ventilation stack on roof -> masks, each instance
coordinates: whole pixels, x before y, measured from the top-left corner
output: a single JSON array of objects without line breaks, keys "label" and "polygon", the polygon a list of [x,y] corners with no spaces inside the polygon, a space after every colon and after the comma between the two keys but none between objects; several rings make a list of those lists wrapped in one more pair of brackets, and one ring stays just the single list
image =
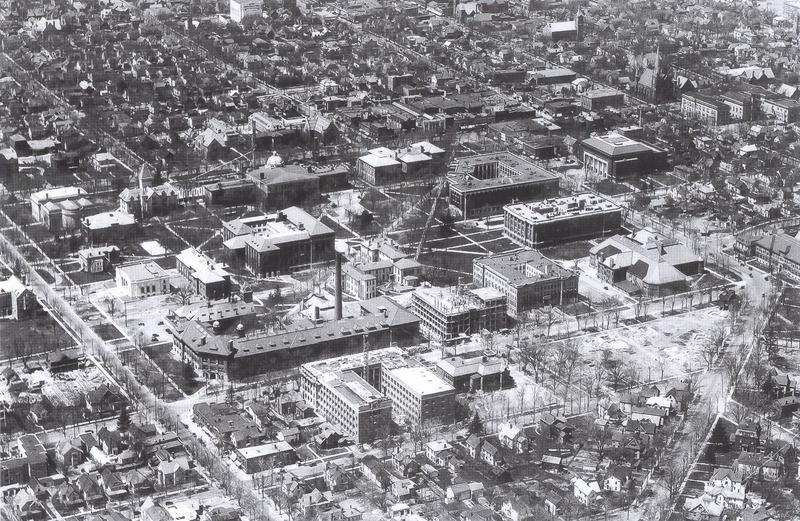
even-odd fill
[{"label": "ventilation stack on roof", "polygon": [[336,251],[335,260],[335,320],[342,320],[342,275],[341,254]]}]

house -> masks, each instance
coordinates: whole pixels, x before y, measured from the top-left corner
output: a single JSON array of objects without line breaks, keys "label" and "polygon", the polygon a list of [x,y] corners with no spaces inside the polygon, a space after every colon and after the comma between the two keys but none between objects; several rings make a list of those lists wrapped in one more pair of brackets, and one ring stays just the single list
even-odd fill
[{"label": "house", "polygon": [[122,475],[122,479],[126,485],[131,495],[135,497],[138,495],[147,495],[155,490],[155,480],[151,475],[146,475],[140,470],[133,469]]},{"label": "house", "polygon": [[460,521],[499,521],[499,516],[489,509],[481,505],[477,505],[461,513]]},{"label": "house", "polygon": [[649,420],[657,426],[663,426],[669,414],[669,412],[661,408],[642,406],[633,406],[631,409],[631,419],[636,420]]},{"label": "house", "polygon": [[601,497],[599,484],[595,481],[587,482],[580,478],[575,478],[573,485],[574,496],[578,499],[578,501],[587,506],[592,504]]},{"label": "house", "polygon": [[68,468],[77,466],[85,461],[85,455],[82,449],[78,438],[74,438],[69,440],[64,440],[57,445],[55,455],[57,464],[63,468]]},{"label": "house", "polygon": [[34,311],[40,307],[36,297],[31,288],[23,284],[21,280],[13,276],[0,281],[0,317],[9,317],[15,320],[22,320],[31,316]]},{"label": "house", "polygon": [[437,440],[426,443],[425,448],[425,454],[428,460],[439,466],[444,466],[445,462],[440,457],[441,453],[445,451],[452,451],[453,447],[447,442],[443,440]]},{"label": "house", "polygon": [[324,477],[326,483],[329,489],[334,492],[339,492],[347,490],[352,487],[352,481],[348,473],[340,466],[335,463],[327,462],[326,465]]},{"label": "house", "polygon": [[398,452],[393,455],[392,460],[395,471],[403,478],[412,478],[418,474],[420,470],[420,464],[414,459],[413,455],[402,452]]},{"label": "house", "polygon": [[742,451],[737,458],[733,462],[731,467],[734,472],[741,472],[746,478],[755,477],[762,477],[766,480],[771,481],[777,481],[783,473],[784,466],[780,461],[764,454]]},{"label": "house", "polygon": [[499,450],[496,446],[489,442],[484,442],[482,445],[480,456],[482,460],[488,463],[493,466],[499,464],[503,462],[503,458]]},{"label": "house", "polygon": [[87,506],[94,508],[104,506],[107,500],[101,483],[100,476],[96,474],[81,474],[76,481],[76,483],[80,491]]},{"label": "house", "polygon": [[476,460],[479,457],[482,443],[481,437],[473,433],[465,442],[466,449],[469,456]]},{"label": "house", "polygon": [[510,422],[501,425],[499,433],[499,437],[501,445],[518,453],[528,452],[528,441],[522,429]]},{"label": "house", "polygon": [[724,509],[724,505],[716,503],[710,496],[703,494],[702,496],[687,499],[684,504],[684,509],[686,512],[686,519],[694,521],[706,521],[719,520]]},{"label": "house", "polygon": [[43,505],[29,488],[22,488],[14,496],[12,501],[13,509],[17,516],[22,520],[37,520],[47,518],[46,512]]},{"label": "house", "polygon": [[116,430],[113,431],[104,426],[98,431],[97,438],[100,446],[105,453],[111,455],[115,455],[120,453],[127,449],[128,444],[124,434]]},{"label": "house", "polygon": [[113,415],[119,413],[123,407],[127,406],[127,400],[119,388],[108,383],[104,383],[85,395],[85,407],[90,416],[95,417],[101,417]]},{"label": "house", "polygon": [[563,444],[567,444],[571,442],[575,427],[568,423],[568,421],[562,416],[558,416],[548,413],[544,413],[540,420],[540,425],[542,429],[542,432],[550,438],[558,441]]},{"label": "house", "polygon": [[51,372],[56,373],[65,372],[79,369],[84,359],[84,357],[79,348],[58,350],[48,353],[48,364]]},{"label": "house", "polygon": [[757,422],[749,420],[740,422],[732,437],[735,448],[741,451],[755,452],[759,444],[759,440],[761,432],[761,425]]},{"label": "house", "polygon": [[544,500],[544,505],[548,512],[553,516],[557,516],[561,513],[561,509],[564,499],[559,492],[552,490],[546,493]]},{"label": "house", "polygon": [[532,508],[530,501],[514,494],[510,497],[506,497],[502,503],[500,509],[500,513],[505,521],[524,521],[533,518],[535,512]]},{"label": "house", "polygon": [[450,503],[458,501],[470,500],[474,500],[483,495],[484,487],[481,482],[473,482],[471,483],[463,483],[453,484],[448,487],[446,491],[446,495],[445,499],[446,503]]},{"label": "house", "polygon": [[58,488],[53,499],[54,505],[58,505],[67,510],[74,510],[84,505],[85,501],[81,490],[75,482],[63,482]]},{"label": "house", "polygon": [[156,469],[156,473],[158,484],[165,487],[171,487],[178,486],[188,481],[190,477],[190,472],[189,465],[185,458],[177,458],[170,461],[162,461]]},{"label": "house", "polygon": [[416,493],[417,486],[412,480],[404,478],[397,479],[393,477],[390,489],[391,496],[396,500],[401,501],[411,499]]},{"label": "house", "polygon": [[127,483],[123,480],[121,475],[107,467],[101,474],[102,487],[105,494],[111,501],[119,500],[126,496],[128,492]]},{"label": "house", "polygon": [[717,468],[704,487],[704,493],[712,497],[716,502],[724,505],[729,508],[735,508],[740,509],[744,507],[749,482],[742,472],[735,472],[727,468]]},{"label": "house", "polygon": [[311,517],[322,511],[328,510],[333,507],[332,496],[329,491],[321,492],[315,488],[312,491],[301,496],[298,502],[302,513],[307,517]]},{"label": "house", "polygon": [[671,396],[651,396],[645,402],[645,406],[650,407],[659,408],[665,410],[668,414],[677,409],[678,404],[675,398]]},{"label": "house", "polygon": [[755,507],[750,506],[742,510],[736,521],[777,521],[778,517],[768,508],[763,506]]},{"label": "house", "polygon": [[617,492],[621,492],[623,488],[629,482],[631,475],[631,471],[630,467],[626,467],[615,465],[611,465],[607,471],[603,481],[603,490]]},{"label": "house", "polygon": [[288,428],[279,430],[277,434],[277,439],[284,442],[289,443],[298,443],[300,440],[300,432],[299,428],[295,427],[290,427]]},{"label": "house", "polygon": [[361,470],[362,474],[375,484],[387,491],[391,485],[391,476],[380,461],[372,455],[366,455],[361,462]]}]

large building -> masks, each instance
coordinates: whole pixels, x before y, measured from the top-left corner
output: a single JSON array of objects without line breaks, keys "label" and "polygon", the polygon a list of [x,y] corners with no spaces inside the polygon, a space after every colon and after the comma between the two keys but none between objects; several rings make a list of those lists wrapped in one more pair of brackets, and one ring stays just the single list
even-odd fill
[{"label": "large building", "polygon": [[779,233],[766,236],[756,241],[754,246],[755,250],[755,261],[759,264],[767,269],[771,272],[779,272],[788,277],[795,280],[800,280],[800,240],[790,235],[783,233]]},{"label": "large building", "polygon": [[543,305],[561,305],[574,301],[578,296],[579,275],[577,271],[567,270],[535,250],[519,250],[514,252],[482,257],[473,260],[473,283],[481,287],[492,287],[506,295],[509,314],[515,315]]},{"label": "large building", "polygon": [[131,298],[147,297],[162,294],[166,294],[170,292],[169,274],[163,268],[153,261],[144,261],[125,264],[121,265],[116,268],[116,282],[118,287],[122,289],[124,294]]},{"label": "large building", "polygon": [[470,290],[464,290],[433,287],[420,287],[412,295],[413,313],[419,317],[421,331],[430,338],[449,343],[467,339],[472,334],[479,333],[483,330],[494,331],[505,327],[507,322],[506,307],[506,296],[492,287]]},{"label": "large building", "polygon": [[334,257],[334,242],[335,232],[298,207],[290,207],[276,213],[256,218],[231,221],[223,225],[223,238],[230,237],[222,244],[236,255],[243,256],[246,266],[252,273],[262,277],[277,275],[305,269],[332,261]]},{"label": "large building", "polygon": [[714,126],[727,123],[730,107],[720,99],[715,96],[703,92],[695,91],[683,93],[681,96],[681,113],[684,117],[697,120],[707,125]]},{"label": "large building", "polygon": [[148,186],[143,188],[127,188],[122,191],[119,196],[120,204],[120,211],[138,218],[167,214],[178,207],[178,192],[171,185],[163,184],[158,186],[152,187]]},{"label": "large building", "polygon": [[580,194],[574,196],[531,203],[513,204],[504,207],[504,235],[524,248],[540,248],[577,240],[584,240],[613,235],[619,232],[622,227],[622,208],[593,194]]},{"label": "large building", "polygon": [[591,111],[596,111],[607,107],[618,108],[624,107],[625,102],[625,96],[624,92],[614,89],[596,89],[587,91],[581,95],[581,108]]},{"label": "large building", "polygon": [[435,373],[447,383],[455,388],[457,392],[491,391],[503,388],[511,383],[506,367],[501,358],[497,357],[478,356],[469,358],[462,356],[452,356],[438,361],[435,368]]},{"label": "large building", "polygon": [[429,423],[446,425],[453,423],[455,406],[455,388],[443,380],[431,370],[425,367],[403,367],[391,369],[387,367],[383,369],[382,380],[383,392],[392,402],[392,414],[395,421],[399,424],[407,423],[422,425]]},{"label": "large building", "polygon": [[458,159],[453,173],[448,176],[450,203],[460,210],[464,219],[483,218],[502,213],[503,206],[514,201],[531,201],[557,196],[559,192],[559,175],[508,152],[471,156]]},{"label": "large building", "polygon": [[358,158],[356,165],[356,175],[371,184],[387,184],[418,179],[426,176],[439,174],[438,170],[444,166],[445,151],[426,141],[411,144],[408,148],[392,149],[381,147],[369,150],[367,154]]},{"label": "large building", "polygon": [[225,263],[218,263],[195,248],[188,248],[176,256],[176,265],[179,273],[187,280],[192,291],[196,294],[208,300],[224,299],[230,297],[231,291],[231,279]]},{"label": "large building", "polygon": [[581,146],[583,153],[584,170],[589,174],[616,179],[626,179],[664,170],[668,168],[668,155],[666,151],[647,143],[634,140],[615,132],[607,134],[594,136],[582,141]]},{"label": "large building", "polygon": [[34,311],[40,307],[36,297],[31,288],[24,285],[22,281],[15,276],[9,278],[4,280],[0,280],[0,318],[5,318],[9,317],[16,320],[24,319],[30,316]]},{"label": "large building", "polygon": [[80,227],[82,219],[92,211],[96,209],[97,205],[86,198],[86,191],[79,187],[65,187],[46,190],[30,195],[32,215],[35,220],[42,223],[52,232],[57,233],[63,230],[72,230]]},{"label": "large building", "polygon": [[305,167],[298,165],[289,165],[283,166],[281,159],[275,159],[279,156],[272,156],[266,165],[248,173],[249,177],[253,180],[263,193],[262,199],[265,207],[269,210],[300,204],[318,197],[320,192],[318,176],[311,173]]},{"label": "large building", "polygon": [[124,237],[129,237],[131,232],[136,228],[137,224],[134,217],[126,213],[118,211],[113,211],[87,216],[82,219],[82,231],[90,245],[98,245],[117,242]]},{"label": "large building", "polygon": [[332,423],[340,425],[356,443],[366,443],[387,435],[392,415],[392,402],[367,382],[352,371],[326,373],[320,379],[320,384],[314,407],[316,412]]},{"label": "large building", "polygon": [[374,349],[395,345],[409,345],[416,339],[419,331],[419,319],[386,296],[370,300],[347,304],[346,311],[339,320],[322,321],[302,320],[281,329],[269,330],[261,328],[248,329],[242,322],[224,330],[215,331],[213,325],[195,320],[181,322],[172,328],[174,353],[180,360],[191,365],[199,375],[206,379],[240,380],[279,370],[295,368],[307,362],[360,352],[367,346]]},{"label": "large building", "polygon": [[630,294],[642,293],[645,297],[653,298],[686,291],[689,286],[689,277],[701,274],[704,269],[704,261],[690,250],[675,240],[658,236],[648,230],[642,230],[633,236],[618,235],[607,239],[590,250],[590,263],[597,268],[597,276],[603,282],[615,285]]},{"label": "large building", "polygon": [[231,20],[237,23],[241,23],[244,19],[260,18],[262,14],[262,0],[230,0],[230,14]]}]

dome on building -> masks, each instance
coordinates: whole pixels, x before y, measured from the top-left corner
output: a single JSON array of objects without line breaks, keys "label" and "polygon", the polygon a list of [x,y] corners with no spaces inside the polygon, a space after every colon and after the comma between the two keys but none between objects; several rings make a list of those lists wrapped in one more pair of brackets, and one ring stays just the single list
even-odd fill
[{"label": "dome on building", "polygon": [[267,161],[266,166],[271,169],[283,166],[283,160],[274,150],[272,155]]}]

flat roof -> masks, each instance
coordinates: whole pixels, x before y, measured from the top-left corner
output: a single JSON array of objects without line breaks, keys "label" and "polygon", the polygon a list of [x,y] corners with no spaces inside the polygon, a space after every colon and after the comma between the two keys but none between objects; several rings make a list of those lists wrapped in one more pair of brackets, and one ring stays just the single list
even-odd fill
[{"label": "flat roof", "polygon": [[164,278],[170,276],[163,268],[153,261],[146,261],[140,263],[118,266],[117,270],[127,274],[128,278],[131,282],[137,282]]},{"label": "flat roof", "polygon": [[517,250],[517,251],[474,259],[473,263],[483,265],[504,279],[509,284],[515,287],[519,287],[544,280],[555,279],[571,275],[572,273],[536,250]]},{"label": "flat roof", "polygon": [[421,396],[443,393],[449,391],[455,391],[454,387],[450,385],[439,377],[429,369],[425,367],[405,367],[401,368],[396,368],[389,371],[394,377],[412,391]]},{"label": "flat roof", "polygon": [[[495,186],[545,182],[560,178],[556,173],[533,163],[519,156],[507,152],[483,154],[457,159],[454,172],[447,177],[451,188],[461,192],[478,191]],[[495,163],[506,167],[514,171],[517,175],[484,179],[479,179],[473,176],[476,166],[488,163]]]},{"label": "flat roof", "polygon": [[612,132],[607,134],[594,136],[582,141],[582,146],[596,150],[610,157],[615,157],[639,153],[646,153],[659,151],[656,147],[642,142],[636,141],[630,138],[615,132]]},{"label": "flat roof", "polygon": [[336,394],[346,403],[356,408],[372,405],[388,401],[383,395],[366,381],[352,371],[324,373],[319,379],[320,383]]},{"label": "flat roof", "polygon": [[[330,372],[340,372],[349,371],[358,368],[363,368],[364,364],[364,353],[358,353],[349,355],[307,363],[302,366],[303,370],[309,374],[319,377]],[[402,367],[407,365],[407,357],[405,353],[402,349],[395,347],[380,349],[369,351],[368,357],[371,365],[379,363],[390,367]]]},{"label": "flat roof", "polygon": [[527,222],[544,222],[570,219],[576,216],[598,214],[617,211],[621,212],[621,207],[600,197],[593,194],[579,194],[579,195],[562,198],[545,200],[536,202],[506,205],[503,210]]},{"label": "flat roof", "polygon": [[293,452],[294,450],[290,444],[284,441],[279,441],[270,443],[248,447],[235,449],[243,458],[248,459],[266,456],[287,452]]}]

